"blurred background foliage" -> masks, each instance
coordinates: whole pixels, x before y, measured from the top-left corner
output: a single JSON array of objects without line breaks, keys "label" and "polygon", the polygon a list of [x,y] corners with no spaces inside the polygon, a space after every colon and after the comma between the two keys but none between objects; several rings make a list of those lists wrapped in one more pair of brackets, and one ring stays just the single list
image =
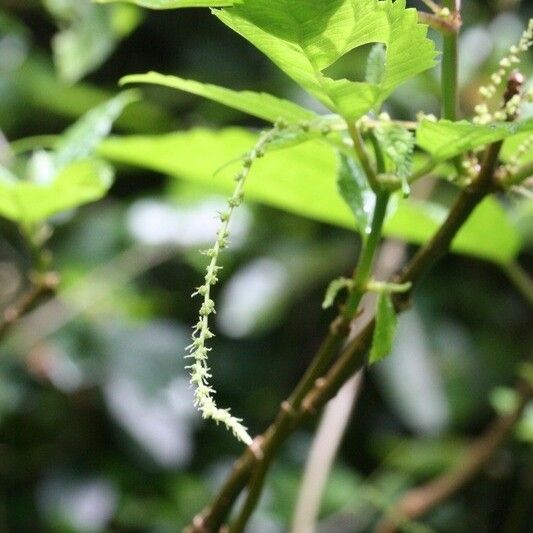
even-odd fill
[{"label": "blurred background foliage", "polygon": [[[107,199],[54,218],[48,247],[61,280],[59,295],[24,318],[2,348],[0,358],[0,531],[133,531],[167,532],[179,530],[212,496],[240,447],[223,429],[201,422],[195,411],[182,356],[198,307],[189,298],[202,273],[205,258],[196,252],[212,241],[216,228],[215,214],[224,199],[170,177],[122,167]],[[498,266],[452,254],[424,282],[409,313],[402,317],[394,355],[368,372],[322,506],[320,531],[370,531],[384,509],[409,487],[449,468],[469,443],[506,404],[520,364],[531,354],[531,309]],[[203,10],[143,12],[130,5],[97,6],[86,0],[0,0],[0,158],[5,155],[6,142],[34,135],[57,134],[86,111],[117,92],[116,81],[125,74],[153,70],[231,87],[267,91],[305,103],[305,96],[256,51]],[[320,304],[328,280],[351,271],[358,248],[353,232],[305,220],[270,208],[247,204],[234,221],[232,246],[224,258],[224,276],[216,294],[219,304],[212,364],[221,403],[245,418],[253,433],[264,429],[317,348],[332,312],[322,312]],[[448,532],[531,531],[532,465],[529,447],[533,438],[533,414],[529,408],[511,439],[481,476],[423,521],[430,530]],[[506,48],[516,41],[532,11],[525,1],[463,1],[465,24],[460,43],[462,109],[467,115],[476,103],[476,88],[488,78]],[[131,105],[116,123],[117,133],[160,133],[202,124],[213,128],[233,124],[258,128],[261,124],[216,104],[164,89],[145,87],[143,100]],[[313,428],[312,423],[293,436],[269,479],[267,493],[249,530],[264,533],[287,530]],[[28,285],[33,253],[12,223],[0,219],[0,307],[7,308]],[[400,87],[386,107],[395,118],[412,118],[419,109],[438,114],[438,72],[432,71]],[[334,66],[362,78],[362,59],[353,57]],[[519,261],[531,265],[531,254],[526,249]],[[435,193],[445,198],[450,190],[442,184]]]}]

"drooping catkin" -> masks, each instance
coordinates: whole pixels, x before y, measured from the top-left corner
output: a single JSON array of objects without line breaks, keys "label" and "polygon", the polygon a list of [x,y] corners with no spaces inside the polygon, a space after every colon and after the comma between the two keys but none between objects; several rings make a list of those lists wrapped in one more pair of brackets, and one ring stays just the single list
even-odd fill
[{"label": "drooping catkin", "polygon": [[192,342],[187,348],[188,353],[185,357],[194,360],[188,368],[190,372],[190,382],[194,388],[194,397],[195,403],[204,418],[213,420],[217,423],[223,423],[234,435],[237,439],[248,445],[253,442],[241,419],[233,416],[228,409],[218,407],[214,399],[215,391],[210,382],[211,375],[208,363],[208,354],[211,350],[206,343],[214,336],[209,327],[209,317],[216,313],[214,301],[211,296],[212,287],[218,282],[218,274],[221,268],[218,264],[220,254],[229,244],[229,227],[232,216],[235,210],[243,201],[245,183],[255,160],[263,156],[267,147],[275,138],[283,124],[278,124],[272,129],[262,133],[254,147],[244,157],[242,167],[235,177],[236,185],[232,195],[228,200],[227,208],[218,214],[221,223],[217,233],[217,237],[213,247],[203,252],[210,258],[203,284],[197,288],[193,296],[200,296],[202,300],[198,321],[193,328]]}]

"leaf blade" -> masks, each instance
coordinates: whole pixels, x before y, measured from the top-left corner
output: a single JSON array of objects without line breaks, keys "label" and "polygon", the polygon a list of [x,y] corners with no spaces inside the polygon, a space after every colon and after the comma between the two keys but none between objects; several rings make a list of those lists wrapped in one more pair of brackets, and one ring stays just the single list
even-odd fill
[{"label": "leaf blade", "polygon": [[290,122],[296,122],[310,120],[317,117],[315,113],[287,100],[281,99],[267,93],[258,93],[250,91],[236,91],[211,84],[201,83],[193,80],[189,80],[174,76],[163,75],[156,72],[151,72],[144,74],[130,75],[123,77],[120,81],[121,85],[132,83],[142,83],[159,85],[183,91],[212,100],[221,104],[273,123],[280,118]]},{"label": "leaf blade", "polygon": [[25,224],[39,222],[44,220],[62,211],[99,199],[105,195],[112,183],[113,173],[110,167],[100,160],[86,159],[74,162],[64,167],[58,174],[52,182],[44,185],[20,180],[12,182],[0,181],[0,214],[5,217],[16,222]]},{"label": "leaf blade", "polygon": [[447,120],[440,120],[435,122],[425,119],[417,129],[416,138],[417,146],[429,153],[436,162],[444,161],[478,147],[505,139],[522,133],[533,132],[533,119],[516,123],[510,122],[481,125],[465,121],[454,122]]},{"label": "leaf blade", "polygon": [[[234,185],[233,174],[237,167],[229,167],[218,173],[219,169],[230,161],[237,160],[254,145],[257,136],[243,128],[227,128],[217,131],[199,128],[188,131],[159,136],[130,136],[105,140],[99,148],[100,155],[116,162],[145,168],[194,183],[212,192],[231,193]],[[289,148],[272,151],[254,165],[246,190],[246,199],[281,209],[304,217],[354,230],[353,214],[338,193],[336,182],[338,161],[333,150],[323,142],[313,140]],[[470,221],[466,222],[452,246],[451,250],[498,263],[505,263],[514,259],[522,240],[495,199],[489,198],[483,202],[495,203],[496,218],[493,213],[480,224],[470,238],[460,236],[469,234]],[[422,245],[431,238],[446,215],[446,209],[430,202],[399,199],[397,209],[385,220],[385,235]],[[210,158],[205,157],[205,146],[210,148]],[[493,239],[491,233],[499,235],[498,239]]]},{"label": "leaf blade", "polygon": [[[416,10],[406,9],[405,0],[377,2],[373,0],[337,0],[333,2],[318,2],[307,0],[294,0],[288,3],[283,0],[248,0],[244,3],[231,9],[214,10],[214,14],[225,24],[249,41],[271,59],[277,66],[330,109],[351,120],[357,119],[386,98],[397,86],[416,74],[434,66],[435,53],[434,44],[426,37],[427,27],[418,23]],[[344,79],[334,80],[325,75],[322,71],[348,52],[359,46],[379,41],[387,46],[387,58],[382,82],[378,85]],[[411,53],[416,48],[417,54]]]}]

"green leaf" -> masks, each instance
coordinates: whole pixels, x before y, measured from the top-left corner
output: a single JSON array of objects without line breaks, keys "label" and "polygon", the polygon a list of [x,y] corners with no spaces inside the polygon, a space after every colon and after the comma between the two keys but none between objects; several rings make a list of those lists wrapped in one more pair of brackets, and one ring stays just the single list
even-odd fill
[{"label": "green leaf", "polygon": [[[327,2],[318,2],[314,0],[247,0],[243,4],[230,9],[214,11],[215,15],[223,22],[252,43],[293,79],[330,109],[351,120],[358,118],[379,104],[401,83],[434,65],[435,52],[434,45],[426,36],[427,27],[419,24],[416,9],[405,9],[405,0],[378,2],[374,0],[338,0]],[[345,79],[334,80],[322,72],[347,53],[360,46],[374,42],[384,43],[387,49],[385,67],[380,83],[355,82]]]},{"label": "green leaf", "polygon": [[365,236],[369,233],[373,214],[375,206],[375,195],[369,186],[365,175],[358,162],[353,159],[348,157],[343,154],[339,154],[339,167],[337,180],[340,194],[352,211],[355,217],[356,226],[362,235]]},{"label": "green leaf", "polygon": [[[481,203],[463,226],[452,243],[452,250],[460,252],[497,263],[504,264],[514,259],[518,254],[522,246],[522,240],[519,232],[515,227],[497,200],[489,196]],[[427,201],[411,200],[400,202],[401,208],[397,209],[393,216],[386,221],[384,231],[389,236],[421,244],[427,241],[438,229],[447,216],[447,210],[441,206]]]},{"label": "green leaf", "polygon": [[94,152],[96,147],[110,132],[113,124],[127,106],[138,99],[139,93],[133,89],[119,94],[89,111],[64,132],[55,150],[55,164],[58,169],[76,160],[85,158]]},{"label": "green leaf", "polygon": [[397,318],[390,294],[384,293],[380,293],[377,300],[376,321],[369,358],[369,363],[372,364],[380,361],[386,357],[391,351],[397,325]]},{"label": "green leaf", "polygon": [[[255,143],[258,136],[242,128],[227,128],[219,132],[198,128],[190,131],[158,136],[132,136],[105,140],[99,147],[99,154],[113,161],[145,168],[197,184],[212,192],[231,193],[234,187],[233,175],[239,166],[239,160]],[[351,229],[355,227],[353,214],[339,194],[337,187],[338,159],[330,146],[317,139],[285,149],[273,150],[254,164],[244,192],[246,199],[281,209],[301,216]],[[454,251],[475,256],[498,263],[507,263],[515,257],[522,244],[518,232],[509,221],[501,206],[492,198],[487,198],[460,231],[452,246]],[[396,210],[386,220],[384,234],[418,244],[426,243],[433,235],[446,215],[446,209],[430,202],[400,199]]]},{"label": "green leaf", "polygon": [[244,0],[162,0],[95,0],[95,2],[103,4],[119,2],[134,4],[142,7],[159,10],[181,8],[204,7],[229,7],[240,3]]},{"label": "green leaf", "polygon": [[88,159],[72,163],[61,170],[54,180],[45,184],[32,183],[32,182],[6,178],[5,172],[0,172],[0,215],[22,224],[29,224],[41,221],[57,213],[100,198],[105,195],[111,185],[113,173],[108,165],[98,160]]},{"label": "green leaf", "polygon": [[384,45],[380,43],[376,43],[372,48],[368,56],[367,61],[365,77],[365,81],[378,86],[383,80],[385,74],[386,58],[386,49]]},{"label": "green leaf", "polygon": [[374,129],[374,133],[384,155],[386,160],[392,162],[393,168],[388,170],[392,172],[402,180],[402,191],[405,197],[409,195],[409,185],[406,178],[411,174],[413,164],[413,160],[415,144],[414,136],[412,132],[401,126],[392,122],[382,122]]},{"label": "green leaf", "polygon": [[120,79],[120,84],[137,83],[144,83],[160,85],[191,93],[209,99],[251,115],[273,123],[280,118],[290,122],[296,122],[310,120],[318,116],[314,113],[291,102],[266,93],[259,93],[248,91],[236,91],[210,84],[206,84],[173,76],[167,76],[152,71],[146,74],[130,75]]},{"label": "green leaf", "polygon": [[53,16],[58,20],[58,24],[62,29],[53,37],[52,44],[55,64],[61,79],[70,83],[74,83],[90,72],[94,70],[104,62],[114,50],[118,42],[134,30],[141,20],[138,10],[131,6],[114,6],[107,8],[96,5],[89,0],[44,0],[44,5]]},{"label": "green leaf", "polygon": [[454,122],[446,120],[441,120],[434,122],[427,120],[423,120],[417,130],[416,139],[417,145],[431,155],[435,161],[442,161],[450,159],[467,151],[481,146],[499,141],[512,136],[527,132],[533,132],[533,119],[516,123],[508,122],[485,125],[474,124],[467,121]]}]

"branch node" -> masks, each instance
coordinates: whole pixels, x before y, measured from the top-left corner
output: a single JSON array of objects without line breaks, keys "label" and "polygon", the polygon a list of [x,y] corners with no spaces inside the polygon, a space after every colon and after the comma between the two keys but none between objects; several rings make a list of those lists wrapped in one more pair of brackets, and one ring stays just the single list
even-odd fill
[{"label": "branch node", "polygon": [[281,403],[281,410],[286,413],[292,418],[296,418],[297,412],[289,401],[286,400]]},{"label": "branch node", "polygon": [[265,438],[261,436],[257,436],[252,442],[249,446],[249,448],[258,463],[264,459],[264,452],[262,448],[263,443]]},{"label": "branch node", "polygon": [[342,314],[339,314],[331,323],[329,328],[332,335],[336,336],[340,335],[347,334],[349,330],[349,325],[343,318]]}]

